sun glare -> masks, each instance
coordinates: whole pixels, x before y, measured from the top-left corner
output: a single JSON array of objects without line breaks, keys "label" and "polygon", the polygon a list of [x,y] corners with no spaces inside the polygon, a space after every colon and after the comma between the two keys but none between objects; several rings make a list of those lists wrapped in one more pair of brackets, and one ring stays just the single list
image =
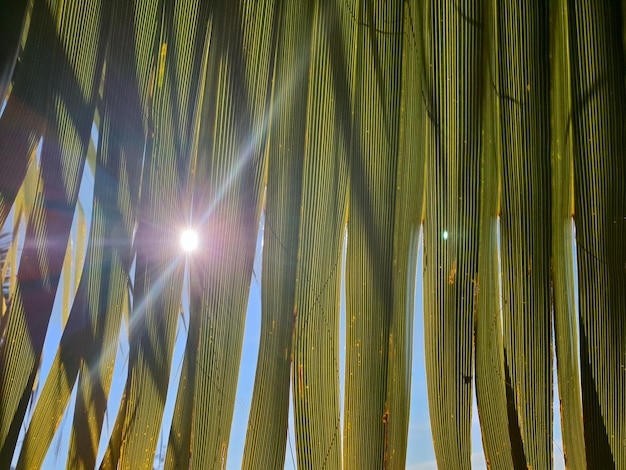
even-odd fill
[{"label": "sun glare", "polygon": [[191,229],[186,229],[181,236],[181,246],[186,252],[190,252],[196,249],[198,245],[198,235],[196,231]]}]

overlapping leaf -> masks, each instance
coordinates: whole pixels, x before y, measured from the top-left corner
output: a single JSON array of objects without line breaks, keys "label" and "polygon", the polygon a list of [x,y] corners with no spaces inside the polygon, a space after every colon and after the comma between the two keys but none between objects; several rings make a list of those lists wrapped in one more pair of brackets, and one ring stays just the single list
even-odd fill
[{"label": "overlapping leaf", "polygon": [[307,124],[306,113],[311,44],[311,11],[288,1],[275,1],[276,24],[273,34],[274,70],[268,127],[269,146],[263,232],[262,301],[261,336],[255,382],[243,460],[243,468],[258,468],[258,462],[263,462],[267,469],[284,469],[292,362],[292,343],[294,331],[296,278],[298,259],[304,142],[303,136]]},{"label": "overlapping leaf", "polygon": [[575,300],[573,255],[572,250],[573,176],[572,151],[573,150],[572,125],[569,115],[572,105],[572,91],[571,87],[568,9],[567,2],[554,2],[551,7],[551,19],[554,30],[551,39],[551,110],[552,118],[551,125],[552,225],[552,262],[551,269],[553,296],[554,330],[560,404],[561,425],[563,437],[563,451],[568,467],[573,469],[586,468],[579,367],[578,362],[578,342]]},{"label": "overlapping leaf", "polygon": [[[423,166],[420,152],[407,152],[404,146],[407,129],[418,128],[415,79],[420,76],[416,64],[415,36],[411,33],[410,10],[400,3],[356,2],[354,12],[357,29],[355,40],[356,59],[353,74],[353,120],[351,137],[349,211],[346,264],[346,378],[344,432],[344,467],[349,468],[390,468],[392,461],[398,468],[404,465],[408,402],[406,373],[410,363],[405,352],[407,343],[405,328],[412,324],[412,301],[406,301],[407,281],[415,273],[416,252],[410,257],[411,236],[416,240],[418,216],[421,205],[417,196],[422,187],[409,176],[418,176]],[[412,143],[419,149],[418,135],[411,135]],[[402,97],[402,84],[412,84]]]},{"label": "overlapping leaf", "polygon": [[427,145],[426,210],[424,224],[424,334],[428,396],[435,452],[440,467],[465,468],[470,466],[471,444],[470,438],[473,365],[473,325],[474,293],[478,267],[478,246],[480,203],[481,102],[482,76],[483,9],[479,2],[433,2],[428,5],[423,19],[427,38],[427,79],[423,90],[424,104],[428,116]]},{"label": "overlapping leaf", "polygon": [[11,82],[17,60],[23,29],[26,23],[28,6],[28,0],[6,0],[0,7],[0,102],[4,102],[8,90]]},{"label": "overlapping leaf", "polygon": [[580,356],[583,420],[588,468],[623,468],[626,464],[626,414],[619,412],[626,402],[626,290],[626,190],[623,182],[626,174],[626,160],[623,155],[626,94],[624,82],[625,66],[624,49],[620,47],[623,35],[621,4],[606,1],[586,5],[568,2],[569,47],[571,52],[572,107],[570,117],[572,126],[577,267],[579,284],[580,340]]},{"label": "overlapping leaf", "polygon": [[263,22],[271,24],[274,11],[271,4],[251,2],[218,2],[213,6],[207,64],[204,73],[204,87],[197,163],[194,169],[193,204],[193,224],[202,234],[200,251],[190,262],[190,329],[176,405],[175,417],[169,439],[166,466],[172,468],[190,465],[194,468],[222,468],[226,461],[241,350],[248,291],[252,272],[265,171],[264,140],[269,72],[270,44],[261,33]]},{"label": "overlapping leaf", "polygon": [[502,175],[500,217],[502,275],[502,310],[505,356],[505,377],[512,444],[521,438],[521,448],[512,445],[513,458],[516,465],[524,464],[533,468],[552,468],[552,330],[550,268],[552,235],[551,216],[549,73],[549,12],[547,3],[527,4],[499,5],[496,16],[497,49],[493,52],[498,59],[498,81],[494,83],[501,104],[497,118],[501,142]]},{"label": "overlapping leaf", "polygon": [[[139,187],[128,183],[138,179],[144,144],[144,126],[145,104],[151,70],[152,47],[156,22],[156,7],[151,11],[144,6],[137,16],[137,32],[133,26],[134,13],[132,3],[125,2],[114,10],[112,42],[109,50],[103,100],[104,125],[100,130],[98,157],[95,180],[92,224],[84,276],[75,295],[69,319],[60,342],[59,349],[38,403],[23,445],[19,465],[25,468],[38,467],[41,463],[68,402],[70,393],[80,368],[79,390],[69,463],[73,467],[94,468],[98,441],[109,388],[122,311],[126,309],[128,276],[131,260],[131,244]],[[130,40],[136,44],[137,55],[127,55],[127,45]],[[75,446],[76,437],[82,439],[81,445]]]},{"label": "overlapping leaf", "polygon": [[[31,28],[39,21],[46,33],[35,38],[51,42],[42,48],[55,60],[52,75],[58,77],[51,90],[35,91],[36,83],[26,87],[24,93],[32,93],[42,100],[37,102],[25,101],[27,112],[19,119],[8,111],[12,99],[16,106],[22,106],[19,93],[12,93],[0,123],[2,139],[12,144],[1,148],[11,156],[0,160],[7,164],[0,173],[4,178],[14,170],[18,183],[24,175],[33,147],[33,137],[44,130],[33,126],[28,112],[42,112],[47,123],[42,144],[40,178],[38,184],[43,188],[28,221],[15,292],[12,293],[6,319],[5,346],[0,351],[0,461],[10,461],[34,382],[62,266],[76,202],[94,113],[96,93],[100,82],[107,33],[108,10],[97,1],[87,5],[80,2],[66,2],[58,10],[58,21],[53,23],[49,17],[49,6],[40,2],[34,10]],[[15,125],[23,125],[27,133],[8,136]],[[94,32],[93,36],[81,35],[84,28]],[[36,80],[32,70],[26,73],[30,80]],[[28,59],[37,62],[39,51],[34,51],[35,57]],[[16,195],[9,189],[9,201]],[[9,212],[2,209],[0,220]],[[16,170],[11,164],[21,162]]]},{"label": "overlapping leaf", "polygon": [[125,393],[127,401],[123,410],[124,418],[118,468],[151,468],[161,426],[168,385],[182,289],[184,258],[178,252],[178,232],[186,223],[185,214],[189,209],[189,198],[186,192],[194,147],[201,92],[197,78],[206,53],[208,5],[192,0],[187,2],[166,3],[162,5],[160,36],[151,80],[152,112],[149,118],[149,141],[146,146],[137,229],[134,245],[137,254],[133,296],[133,308],[129,318],[130,342],[129,362]]},{"label": "overlapping leaf", "polygon": [[[502,328],[500,288],[498,234],[500,157],[502,150],[500,128],[497,118],[500,114],[501,103],[493,86],[498,79],[499,71],[497,58],[492,52],[483,62],[485,80],[483,82],[483,138],[481,180],[480,236],[479,247],[479,270],[475,285],[475,373],[476,397],[486,461],[489,467],[494,469],[509,469],[515,467],[511,448],[522,445],[518,435],[512,434],[508,417],[503,411],[507,409],[506,382]],[[489,34],[485,39],[486,51],[498,50],[498,39],[493,30],[493,23],[498,3],[494,2],[485,11],[485,25]]]}]

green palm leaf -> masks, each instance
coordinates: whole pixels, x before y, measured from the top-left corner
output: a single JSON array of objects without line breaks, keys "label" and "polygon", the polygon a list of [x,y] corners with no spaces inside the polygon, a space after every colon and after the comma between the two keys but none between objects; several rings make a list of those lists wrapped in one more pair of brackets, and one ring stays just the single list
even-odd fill
[{"label": "green palm leaf", "polygon": [[[187,413],[182,421],[175,420],[175,424],[187,429],[181,432],[173,427],[167,453],[176,451],[176,458],[195,468],[223,468],[226,462],[230,427],[234,410],[238,367],[240,361],[244,321],[255,250],[265,169],[263,128],[269,76],[269,44],[258,40],[262,25],[257,15],[271,23],[272,7],[254,3],[218,3],[213,8],[202,110],[204,126],[201,130],[194,189],[194,223],[204,234],[200,256],[190,262],[190,330],[184,366],[185,382],[181,382],[177,403]],[[168,464],[178,469],[181,461],[171,461],[168,454]]]},{"label": "green palm leaf", "polygon": [[424,18],[428,40],[428,73],[424,103],[428,115],[426,212],[424,221],[425,271],[424,287],[425,297],[425,321],[424,330],[429,402],[435,450],[439,464],[445,467],[462,468],[470,465],[471,444],[470,439],[473,362],[473,302],[478,260],[477,252],[480,192],[481,110],[481,62],[483,13],[479,3],[469,2],[463,4],[434,2],[428,6]]},{"label": "green palm leaf", "polygon": [[127,403],[121,411],[125,414],[122,432],[122,444],[119,454],[119,468],[144,468],[152,465],[165,404],[182,289],[183,258],[170,256],[178,242],[172,223],[184,224],[185,220],[180,217],[180,196],[187,184],[196,126],[194,119],[198,111],[200,92],[197,81],[192,80],[201,66],[206,49],[204,28],[207,8],[201,8],[197,1],[165,5],[160,18],[161,29],[151,83],[152,114],[149,118],[149,141],[146,152],[137,232],[134,244],[137,253],[132,312],[129,318],[130,340],[129,366],[125,392]]},{"label": "green palm leaf", "polygon": [[394,220],[394,263],[392,276],[393,296],[393,308],[389,329],[389,352],[387,372],[386,420],[385,441],[385,456],[386,468],[404,468],[406,463],[409,428],[409,413],[411,398],[411,383],[415,292],[419,234],[424,197],[424,134],[426,129],[420,89],[423,77],[423,49],[415,32],[415,13],[418,2],[407,2],[404,7],[403,18],[404,26],[402,70],[402,86],[400,108],[400,126]]},{"label": "green palm leaf", "polygon": [[[507,397],[506,393],[507,379],[505,369],[501,311],[498,234],[499,198],[502,142],[496,117],[500,115],[501,103],[493,86],[499,76],[498,62],[494,53],[484,57],[483,73],[486,78],[483,82],[483,145],[482,152],[480,230],[478,276],[475,283],[475,369],[476,397],[486,462],[493,469],[514,469],[514,460],[511,449],[522,445],[519,436],[510,432],[515,429],[504,412],[507,408]],[[485,40],[485,46],[488,52],[498,48],[498,38],[493,32],[493,23],[497,6],[495,2],[486,10],[485,23],[491,33]]]},{"label": "green palm leaf", "polygon": [[[359,21],[355,39],[354,103],[351,145],[346,267],[346,343],[347,347],[344,434],[344,464],[346,468],[388,468],[391,459],[404,460],[403,456],[396,456],[396,444],[399,455],[405,452],[397,438],[390,442],[389,436],[402,436],[408,423],[404,418],[408,409],[408,398],[403,392],[407,384],[402,378],[406,367],[404,327],[407,323],[405,300],[407,287],[408,255],[411,233],[416,231],[417,205],[408,221],[401,221],[397,208],[406,193],[414,195],[419,187],[410,180],[403,180],[410,166],[410,156],[400,151],[402,118],[401,111],[402,87],[393,85],[402,82],[404,47],[411,48],[413,36],[403,37],[402,31],[406,23],[404,17],[408,12],[401,3],[357,3],[354,13]],[[389,387],[398,387],[398,393],[388,394]],[[418,170],[419,157],[411,161]],[[398,383],[387,384],[389,379]],[[404,260],[396,267],[398,259]],[[402,413],[391,413],[404,409]]]},{"label": "green palm leaf", "polygon": [[243,468],[257,468],[261,461],[266,468],[283,469],[285,460],[292,362],[292,345],[296,315],[295,298],[298,258],[304,141],[302,137],[306,124],[307,91],[305,87],[310,57],[311,39],[308,33],[309,10],[287,1],[275,1],[275,20],[277,24],[272,37],[274,71],[270,107],[268,160],[263,231],[262,300],[262,320],[258,362],[243,459]]},{"label": "green palm leaf", "polygon": [[568,42],[569,36],[569,23],[567,2],[556,2],[551,8],[551,20],[555,26],[551,49],[553,59],[550,72],[552,79],[551,102],[552,124],[552,149],[551,162],[553,206],[552,213],[553,232],[552,251],[553,255],[552,268],[554,323],[554,330],[557,364],[558,386],[561,409],[561,424],[563,432],[563,449],[569,469],[586,468],[583,420],[578,359],[578,342],[575,301],[573,252],[572,254],[573,175],[572,155],[573,143],[571,138],[572,124],[568,116],[572,101],[571,75],[569,66],[570,50]]},{"label": "green palm leaf", "polygon": [[[0,430],[0,460],[10,460],[32,388],[63,263],[66,241],[69,235],[94,112],[95,95],[101,74],[108,16],[106,10],[102,11],[100,3],[96,1],[87,8],[81,3],[67,2],[59,12],[59,29],[52,41],[59,44],[58,53],[65,44],[70,44],[67,63],[59,56],[54,68],[60,81],[55,84],[58,99],[54,101],[48,96],[49,103],[46,110],[48,126],[45,131],[41,153],[41,169],[39,183],[43,188],[41,198],[36,201],[27,226],[25,246],[18,274],[17,286],[7,313],[6,328],[6,347],[0,350]],[[27,163],[32,148],[15,147],[10,160],[20,159]],[[93,37],[77,39],[78,32],[86,28],[96,32]],[[52,249],[47,249],[51,240],[57,240]],[[47,6],[41,5],[43,16],[48,12]],[[3,114],[3,124],[12,116]],[[51,20],[44,18],[42,22],[48,25]],[[36,22],[34,10],[32,23]],[[5,113],[10,112],[8,103]]]},{"label": "green palm leaf", "polygon": [[623,113],[626,96],[624,88],[625,58],[621,43],[623,31],[622,16],[618,3],[600,2],[590,5],[568,4],[570,49],[573,57],[571,62],[572,98],[573,105],[570,114],[572,125],[577,262],[579,283],[580,349],[582,400],[587,463],[590,468],[622,468],[626,463],[626,416],[616,411],[622,407],[626,385],[626,321],[623,314],[626,309],[626,250],[624,244],[626,237],[626,196],[623,183],[626,169],[623,153],[624,124]]},{"label": "green palm leaf", "polygon": [[502,299],[505,360],[505,376],[507,391],[510,429],[513,434],[520,432],[521,446],[512,445],[514,463],[522,462],[533,468],[552,468],[552,332],[550,283],[551,233],[550,212],[551,205],[549,99],[549,41],[548,4],[523,4],[501,5],[497,12],[498,47],[495,51],[499,67],[498,80],[495,85],[501,105],[498,119],[502,145],[502,184],[500,221],[502,269]]}]

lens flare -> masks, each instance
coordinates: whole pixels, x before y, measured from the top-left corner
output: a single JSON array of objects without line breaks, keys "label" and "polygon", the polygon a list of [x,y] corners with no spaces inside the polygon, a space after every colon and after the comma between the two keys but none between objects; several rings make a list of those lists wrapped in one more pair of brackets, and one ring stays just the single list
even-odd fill
[{"label": "lens flare", "polygon": [[181,245],[185,252],[189,252],[194,251],[198,246],[198,235],[196,231],[191,229],[187,229],[182,233],[181,238]]}]

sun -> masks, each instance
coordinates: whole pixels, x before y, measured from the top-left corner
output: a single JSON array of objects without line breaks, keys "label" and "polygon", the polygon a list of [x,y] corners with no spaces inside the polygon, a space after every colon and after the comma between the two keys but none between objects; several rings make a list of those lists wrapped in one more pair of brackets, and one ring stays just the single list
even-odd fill
[{"label": "sun", "polygon": [[191,252],[195,250],[198,246],[198,235],[196,231],[192,229],[187,229],[183,231],[180,239],[183,250],[187,252]]}]

